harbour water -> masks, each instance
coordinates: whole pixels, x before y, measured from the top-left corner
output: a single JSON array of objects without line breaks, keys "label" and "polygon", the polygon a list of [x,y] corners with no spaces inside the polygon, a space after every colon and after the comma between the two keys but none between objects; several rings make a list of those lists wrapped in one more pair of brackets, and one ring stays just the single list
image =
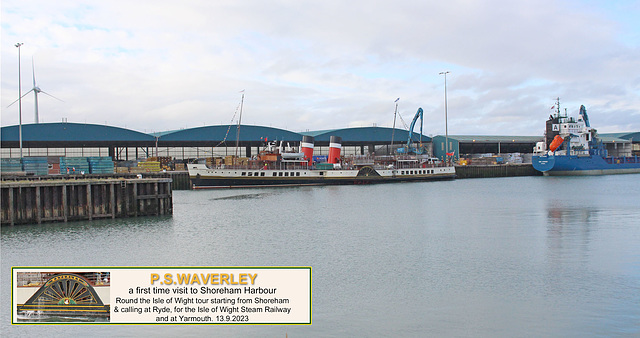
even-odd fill
[{"label": "harbour water", "polygon": [[[296,187],[228,190],[174,191],[174,216],[4,227],[1,234],[2,272],[1,331],[8,336],[143,336],[220,336],[321,337],[368,336],[423,337],[640,336],[640,174],[628,175],[587,177],[520,177],[354,186]],[[313,270],[313,324],[300,326],[262,325],[10,325],[10,266],[311,266]]]}]

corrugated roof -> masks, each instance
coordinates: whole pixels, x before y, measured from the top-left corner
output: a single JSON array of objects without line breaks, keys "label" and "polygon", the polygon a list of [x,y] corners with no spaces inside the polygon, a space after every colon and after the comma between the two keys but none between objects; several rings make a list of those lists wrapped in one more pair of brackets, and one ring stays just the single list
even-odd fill
[{"label": "corrugated roof", "polygon": [[[40,124],[23,124],[23,142],[155,142],[155,136],[123,128],[102,125],[75,123],[42,123]],[[240,142],[259,142],[266,137],[270,140],[277,140],[297,142],[301,140],[303,135],[313,136],[317,142],[328,142],[331,136],[340,136],[345,144],[370,143],[382,144],[391,142],[392,133],[394,138],[394,143],[405,143],[408,136],[408,131],[383,127],[363,127],[323,130],[298,133],[276,128],[250,125],[242,125],[240,129]],[[160,143],[167,142],[219,142],[226,139],[228,144],[236,140],[236,125],[216,125],[158,133]],[[488,135],[449,135],[450,138],[463,142],[495,143],[504,142],[534,143],[542,140],[543,136],[510,136]],[[627,133],[604,133],[599,136],[606,142],[622,142],[632,140],[636,142],[640,141],[640,132],[629,132]],[[2,142],[18,142],[18,126],[1,127],[0,134]],[[422,135],[423,142],[431,142],[431,137]],[[419,134],[414,133],[413,137],[416,142],[419,138]]]},{"label": "corrugated roof", "polygon": [[624,132],[622,133],[606,133],[600,134],[598,135],[602,138],[615,138],[627,140],[631,141],[640,142],[640,132]]},{"label": "corrugated roof", "polygon": [[[470,142],[477,142],[481,143],[484,142],[488,143],[505,142],[528,143],[534,143],[543,140],[544,136],[511,136],[489,135],[449,135],[448,137],[456,140],[463,143]],[[444,135],[439,135],[439,137],[444,137]]]},{"label": "corrugated roof", "polygon": [[[177,131],[160,136],[160,142],[211,141],[221,141],[226,140],[226,142],[235,142],[237,137],[237,125],[218,125],[214,126],[209,126],[186,129]],[[301,141],[302,135],[297,133],[270,127],[247,125],[240,125],[240,135],[239,140],[242,142],[250,141],[248,142],[259,141],[265,137],[271,140],[294,141]]]},{"label": "corrugated roof", "polygon": [[[395,133],[393,128],[381,127],[358,127],[354,128],[334,129],[331,130],[304,132],[300,134],[313,136],[317,142],[328,142],[331,136],[337,136],[341,137],[343,142],[369,142],[390,143],[393,135],[394,143],[404,143],[408,138],[408,131],[395,128]],[[429,142],[431,138],[423,134],[422,139],[423,142]],[[420,134],[418,133],[413,133],[413,139],[418,141]]]},{"label": "corrugated roof", "polygon": [[610,134],[606,133],[608,134],[598,134],[599,139],[604,142],[607,143],[617,142],[622,143],[627,143],[631,142],[630,139],[627,139],[619,137],[618,136],[617,134]]},{"label": "corrugated roof", "polygon": [[[22,124],[22,138],[24,142],[28,142],[32,141],[39,142],[75,142],[84,141],[89,142],[114,141],[155,141],[154,137],[144,133],[122,128],[102,125],[71,123],[61,123]],[[19,126],[8,126],[1,128],[1,142],[15,142],[19,141]]]},{"label": "corrugated roof", "polygon": [[[489,135],[449,135],[448,137],[462,143],[468,143],[472,142],[483,143],[511,142],[522,143],[535,143],[543,140],[543,136],[511,136]],[[632,139],[640,142],[640,132],[638,133],[606,133],[597,135],[605,142],[628,142]],[[444,137],[444,135],[438,135],[438,137]]]}]

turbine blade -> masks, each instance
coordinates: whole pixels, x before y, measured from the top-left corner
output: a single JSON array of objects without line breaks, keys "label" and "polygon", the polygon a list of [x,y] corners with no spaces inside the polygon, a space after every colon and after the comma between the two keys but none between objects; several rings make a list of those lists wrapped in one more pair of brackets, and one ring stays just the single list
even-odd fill
[{"label": "turbine blade", "polygon": [[7,108],[19,101],[20,99],[25,97],[28,94],[34,90],[32,89],[30,90],[24,94],[18,99],[17,99],[11,103],[11,104],[7,106]]},{"label": "turbine blade", "polygon": [[33,86],[35,89],[36,85],[35,70],[34,63],[34,59],[32,55],[32,65],[33,81]]},{"label": "turbine blade", "polygon": [[62,102],[64,102],[64,101],[46,92],[42,91],[39,92],[47,95]]}]

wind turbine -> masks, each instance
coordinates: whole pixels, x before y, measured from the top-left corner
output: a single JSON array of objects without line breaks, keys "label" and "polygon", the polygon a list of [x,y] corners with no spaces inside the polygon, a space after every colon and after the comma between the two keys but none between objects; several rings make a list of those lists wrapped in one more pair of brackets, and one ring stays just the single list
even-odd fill
[{"label": "wind turbine", "polygon": [[38,102],[38,93],[42,93],[63,102],[62,100],[48,93],[41,90],[37,85],[35,75],[35,70],[33,58],[32,56],[32,61],[33,83],[33,88],[20,97],[19,99],[13,102],[7,107],[9,107],[15,103],[20,99],[23,98],[30,93],[33,92],[35,97],[35,124],[39,123]]}]

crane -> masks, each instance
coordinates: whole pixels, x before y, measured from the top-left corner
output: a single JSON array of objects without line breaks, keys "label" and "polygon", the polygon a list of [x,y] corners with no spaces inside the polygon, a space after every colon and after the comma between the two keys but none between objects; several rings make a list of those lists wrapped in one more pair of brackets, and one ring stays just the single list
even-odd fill
[{"label": "crane", "polygon": [[[408,132],[408,138],[406,146],[397,149],[397,152],[401,154],[411,154],[409,153],[418,154],[423,154],[427,151],[422,145],[423,118],[423,108],[419,108],[415,115],[410,125]],[[418,119],[420,117],[420,139],[418,147],[412,147],[413,140],[412,139],[413,134],[413,130]]]},{"label": "crane", "polygon": [[581,115],[585,123],[586,128],[587,127],[590,127],[590,124],[586,109],[584,105],[581,105],[579,115]]}]

